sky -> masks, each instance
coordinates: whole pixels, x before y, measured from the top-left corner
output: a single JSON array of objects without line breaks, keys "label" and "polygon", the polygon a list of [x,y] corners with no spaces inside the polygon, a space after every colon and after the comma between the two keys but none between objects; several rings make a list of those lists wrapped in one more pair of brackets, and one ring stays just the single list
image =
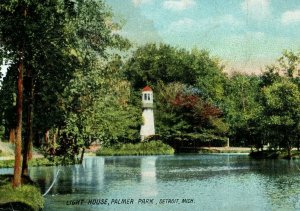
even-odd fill
[{"label": "sky", "polygon": [[191,48],[205,49],[209,51],[211,55],[219,57],[226,66],[226,72],[237,71],[252,73],[260,73],[263,68],[269,64],[275,63],[285,49],[295,51],[300,49],[300,0],[106,0],[106,2],[112,9],[115,15],[116,20],[122,20],[123,26],[121,33],[128,38],[136,45],[141,45],[150,42],[163,42],[179,48],[193,49]]}]

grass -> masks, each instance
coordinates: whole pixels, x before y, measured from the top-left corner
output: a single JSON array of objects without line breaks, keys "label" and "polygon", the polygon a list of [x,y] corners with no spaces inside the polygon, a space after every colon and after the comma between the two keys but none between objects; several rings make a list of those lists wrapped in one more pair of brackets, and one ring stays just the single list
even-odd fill
[{"label": "grass", "polygon": [[36,185],[32,184],[24,184],[20,187],[15,189],[12,188],[11,181],[12,175],[0,175],[0,210],[2,209],[6,210],[11,208],[21,210],[39,210],[43,208],[44,201],[43,197],[40,192],[39,188]]},{"label": "grass", "polygon": [[165,155],[174,154],[174,149],[170,147],[171,146],[165,144],[160,141],[153,141],[149,142],[145,142],[134,144],[123,144],[110,147],[104,147],[98,150],[96,153],[97,156],[115,156],[136,155]]},{"label": "grass", "polygon": [[[63,162],[61,158],[58,157],[53,160],[50,160],[46,158],[39,158],[33,159],[28,162],[28,166],[30,167],[41,166],[51,166],[66,165],[70,165],[77,164],[70,160],[67,160]],[[14,160],[0,160],[0,168],[10,168],[14,167]]]}]

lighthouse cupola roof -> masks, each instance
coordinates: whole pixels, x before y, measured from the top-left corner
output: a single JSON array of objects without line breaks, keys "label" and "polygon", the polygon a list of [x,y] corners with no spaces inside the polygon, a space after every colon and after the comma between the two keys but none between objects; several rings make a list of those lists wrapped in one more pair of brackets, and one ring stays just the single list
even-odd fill
[{"label": "lighthouse cupola roof", "polygon": [[153,92],[152,88],[150,86],[146,86],[141,90],[144,92]]}]

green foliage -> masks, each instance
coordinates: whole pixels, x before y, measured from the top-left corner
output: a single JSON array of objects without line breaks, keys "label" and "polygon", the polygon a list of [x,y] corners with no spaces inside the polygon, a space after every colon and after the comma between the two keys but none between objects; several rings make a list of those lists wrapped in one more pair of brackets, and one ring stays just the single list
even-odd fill
[{"label": "green foliage", "polygon": [[282,56],[277,60],[275,64],[270,65],[266,67],[266,71],[263,72],[261,86],[268,86],[273,84],[273,83],[282,81],[283,78],[287,78],[293,82],[298,84],[299,86],[300,66],[300,51],[296,52],[286,50],[282,52]]},{"label": "green foliage", "polygon": [[211,120],[210,118],[211,125],[214,129],[214,131],[216,134],[223,135],[227,134],[229,130],[229,126],[228,123],[225,122],[224,119],[218,118],[212,118]]},{"label": "green foliage", "polygon": [[257,127],[257,123],[259,122],[262,106],[259,101],[261,94],[260,82],[261,83],[260,77],[253,75],[247,75],[236,73],[230,78],[230,82],[226,88],[226,97],[224,105],[224,110],[226,122],[230,125],[230,129],[231,143],[238,146],[244,145],[249,145],[253,144],[254,140],[258,138],[256,132],[258,132],[259,127]]},{"label": "green foliage", "polygon": [[278,59],[279,66],[277,68],[279,72],[283,72],[284,73],[286,77],[290,78],[299,77],[300,75],[300,71],[299,67],[300,63],[300,51],[296,52],[286,50],[282,53],[284,54]]},{"label": "green foliage", "polygon": [[[138,120],[134,106],[128,104],[128,90],[127,82],[121,78],[118,67],[121,61],[119,57],[114,55],[110,55],[108,50],[116,48],[120,50],[128,48],[129,42],[113,32],[119,28],[117,24],[112,22],[112,15],[110,11],[102,1],[78,1],[71,12],[75,14],[75,18],[69,22],[68,28],[74,35],[72,42],[74,47],[70,53],[78,59],[79,63],[73,73],[72,78],[58,97],[57,107],[61,111],[60,116],[63,119],[55,125],[60,129],[60,145],[57,149],[55,153],[68,155],[72,158],[79,153],[79,149],[88,147],[92,141],[99,140],[116,140],[122,137],[130,139],[136,139],[137,135],[137,122]],[[71,144],[62,144],[67,142]]]},{"label": "green foliage", "polygon": [[[10,202],[13,206],[18,205],[22,208],[26,209],[24,205],[28,206],[34,210],[38,211],[38,210],[42,209],[44,204],[44,200],[40,192],[39,188],[33,185],[27,184],[23,185],[23,186],[16,189],[13,189],[10,183],[10,177],[5,177],[5,175],[0,177],[1,178],[0,187],[0,208],[3,207],[10,209],[11,207]],[[9,205],[10,206],[5,206],[5,205]]]},{"label": "green foliage", "polygon": [[224,105],[226,119],[230,126],[231,138],[231,143],[239,145],[252,145],[259,149],[265,144],[270,144],[270,147],[275,149],[281,147],[289,149],[297,143],[299,138],[297,134],[299,130],[299,87],[297,83],[297,74],[299,63],[298,53],[285,51],[276,64],[266,67],[266,71],[260,76],[251,76],[238,74],[234,74],[230,79],[230,83],[227,87],[227,98]]},{"label": "green foliage", "polygon": [[271,113],[276,112],[281,113],[285,116],[295,115],[299,115],[299,107],[300,97],[298,87],[294,84],[286,80],[284,81],[279,83],[275,83],[271,86],[267,87],[263,90],[264,96],[265,101],[266,99],[266,106],[268,107],[266,112]]},{"label": "green foliage", "polygon": [[276,66],[275,65],[271,65],[266,67],[266,71],[264,71],[261,77],[262,81],[261,80],[261,84],[260,86],[262,87],[272,85],[273,83],[281,81],[282,78],[279,73]]},{"label": "green foliage", "polygon": [[150,85],[154,91],[154,102],[155,106],[154,110],[156,130],[160,135],[165,136],[174,134],[197,133],[202,133],[204,132],[214,134],[225,135],[229,128],[222,118],[222,112],[217,105],[223,101],[224,87],[226,80],[226,75],[222,72],[223,68],[218,59],[211,57],[207,51],[194,49],[191,52],[184,49],[178,49],[165,44],[148,44],[138,48],[123,66],[125,76],[131,82],[133,89],[137,92],[146,85]]},{"label": "green foliage", "polygon": [[195,77],[191,77],[194,72],[191,68],[186,68],[188,63],[185,59],[188,53],[184,50],[178,50],[175,48],[168,45],[162,44],[158,45],[154,44],[148,44],[141,47],[136,50],[128,61],[125,66],[125,73],[127,77],[132,83],[133,87],[136,89],[143,88],[147,84],[154,86],[160,80],[165,83],[169,83],[178,81],[182,81],[183,83],[194,84],[196,83]]},{"label": "green foliage", "polygon": [[[114,31],[119,30],[119,25],[112,21],[112,13],[103,1],[99,0],[68,1],[62,0],[51,0],[43,1],[30,0],[26,1],[0,1],[0,27],[1,59],[9,59],[12,64],[2,87],[1,94],[0,119],[5,118],[5,125],[8,129],[14,127],[13,117],[14,111],[13,98],[15,91],[15,77],[20,57],[24,63],[25,76],[24,81],[24,107],[28,112],[24,119],[33,111],[33,129],[40,146],[40,134],[44,134],[48,131],[57,131],[59,142],[50,146],[50,154],[65,154],[72,158],[79,152],[79,148],[88,146],[90,142],[104,135],[113,139],[124,137],[131,139],[136,139],[137,135],[136,125],[138,120],[135,107],[126,103],[127,96],[110,97],[123,83],[113,66],[119,65],[109,63],[110,55],[116,49],[121,50],[129,48],[129,42]],[[125,98],[125,103],[121,104],[121,98]],[[29,133],[29,124],[25,134]],[[116,121],[120,115],[121,122]],[[27,108],[33,108],[30,112]],[[129,90],[125,87],[125,92]]]},{"label": "green foliage", "polygon": [[[101,72],[109,55],[107,50],[115,48],[122,49],[128,47],[128,42],[112,31],[117,29],[118,25],[112,22],[112,14],[103,2],[104,1],[86,0],[71,3],[66,5],[68,13],[66,15],[64,32],[66,33],[65,37],[68,42],[64,51],[68,59],[66,62],[61,59],[57,59],[64,64],[58,64],[54,63],[55,73],[52,69],[49,73],[54,73],[44,75],[45,80],[40,81],[41,92],[37,91],[36,100],[35,111],[37,119],[43,119],[37,126],[38,129],[44,131],[54,127],[65,127],[69,118],[73,122],[77,119],[82,122],[84,121],[76,114],[83,113],[80,109],[83,108],[87,113],[87,108],[93,99],[102,97],[98,89],[105,90],[109,84],[104,82],[109,80],[105,78],[108,74]],[[72,116],[68,113],[72,109]],[[49,112],[45,114],[45,109]],[[61,74],[65,72],[69,74]],[[77,134],[77,131],[72,132]],[[51,89],[44,88],[51,87]]]},{"label": "green foliage", "polygon": [[[16,72],[12,70],[14,69],[12,68],[8,68],[6,75],[3,80],[1,89],[0,90],[0,127],[2,126],[8,128],[14,128],[16,124],[16,111],[15,113],[16,107],[15,108],[16,103],[16,96],[15,92],[16,88],[15,80],[16,76]],[[6,137],[9,134],[5,134]]]},{"label": "green foliage", "polygon": [[[114,59],[104,66],[96,65],[93,69],[89,70],[89,74],[76,73],[76,77],[71,81],[70,86],[65,89],[62,100],[66,118],[65,125],[62,129],[64,134],[70,134],[74,143],[78,147],[88,147],[92,141],[99,140],[105,145],[109,145],[113,143],[123,142],[136,142],[139,138],[139,129],[141,122],[140,108],[130,102],[130,95],[131,95],[129,83],[122,78],[115,66],[119,62]],[[69,137],[65,136],[63,142],[67,141]]]},{"label": "green foliage", "polygon": [[274,147],[279,146],[285,147],[286,149],[290,150],[293,144],[297,139],[297,134],[299,134],[300,116],[300,94],[298,86],[291,82],[287,80],[283,80],[282,82],[275,83],[268,87],[264,88],[263,93],[264,110],[263,112],[264,118],[262,122],[263,126],[271,135],[276,136],[275,142],[271,142]]},{"label": "green foliage", "polygon": [[149,142],[145,142],[134,144],[129,143],[127,144],[122,144],[116,145],[109,147],[104,147],[99,150],[96,154],[99,156],[103,156],[126,155],[164,155],[173,154],[174,150],[169,146],[165,144],[160,141],[153,141]]},{"label": "green foliage", "polygon": [[151,85],[154,89],[160,80],[163,84],[175,83],[177,82],[191,86],[195,88],[204,96],[216,100],[221,100],[224,90],[223,86],[226,79],[225,75],[222,71],[223,67],[219,64],[220,62],[218,59],[211,57],[207,51],[194,49],[191,52],[184,49],[178,49],[165,44],[147,44],[147,45],[140,47],[135,51],[130,59],[126,63],[124,67],[127,79],[131,82],[134,89],[140,89],[147,85]]},{"label": "green foliage", "polygon": [[155,104],[156,106],[154,110],[156,125],[156,130],[158,134],[167,135],[179,133],[182,131],[186,131],[190,126],[187,121],[183,117],[183,113],[179,112],[175,110],[171,103],[176,99],[177,94],[182,93],[185,87],[182,83],[173,83],[166,85],[160,82],[158,86],[155,90]]}]

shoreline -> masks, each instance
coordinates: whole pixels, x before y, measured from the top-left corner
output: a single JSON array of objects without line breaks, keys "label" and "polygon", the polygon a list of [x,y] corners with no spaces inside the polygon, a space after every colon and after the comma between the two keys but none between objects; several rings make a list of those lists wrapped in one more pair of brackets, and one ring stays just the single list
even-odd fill
[{"label": "shoreline", "polygon": [[200,148],[198,153],[209,153],[209,154],[213,153],[217,154],[222,153],[241,154],[249,154],[251,152],[251,148],[249,147],[203,147],[201,148]]},{"label": "shoreline", "polygon": [[[203,154],[227,154],[225,153],[232,154],[248,154],[251,152],[251,148],[249,147],[203,147],[196,153]],[[8,156],[0,156],[0,161],[14,160],[14,156],[10,155]],[[85,157],[97,156],[95,150],[89,150],[89,151],[85,153]],[[35,154],[34,152],[33,159],[37,159],[44,158],[44,156],[40,154]],[[194,153],[177,153],[180,154],[196,154]],[[175,152],[174,154],[176,154]],[[118,156],[120,156],[119,154]]]}]

